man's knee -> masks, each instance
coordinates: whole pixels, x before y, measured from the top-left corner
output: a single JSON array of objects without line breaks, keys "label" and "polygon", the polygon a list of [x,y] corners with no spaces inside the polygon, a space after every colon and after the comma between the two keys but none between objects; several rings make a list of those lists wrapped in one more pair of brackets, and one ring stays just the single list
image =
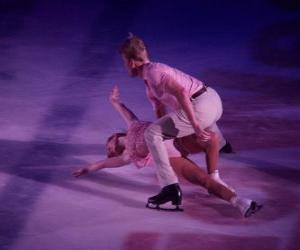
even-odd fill
[{"label": "man's knee", "polygon": [[215,133],[211,131],[209,131],[210,135],[210,137],[207,143],[206,144],[206,145],[208,148],[212,146],[213,145],[214,145],[218,144],[219,138],[218,140],[218,135]]},{"label": "man's knee", "polygon": [[218,147],[219,143],[219,138],[217,134],[213,132],[210,131],[210,137],[208,141],[204,143],[201,144],[203,148],[206,152],[212,148]]}]

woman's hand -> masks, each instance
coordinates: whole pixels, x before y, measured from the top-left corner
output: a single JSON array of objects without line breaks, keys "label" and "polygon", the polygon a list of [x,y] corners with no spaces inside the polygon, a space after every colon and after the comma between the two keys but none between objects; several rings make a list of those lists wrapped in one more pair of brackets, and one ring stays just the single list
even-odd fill
[{"label": "woman's hand", "polygon": [[112,90],[110,96],[110,100],[112,103],[116,102],[120,102],[120,94],[119,89],[117,85],[115,85]]},{"label": "woman's hand", "polygon": [[88,173],[89,172],[87,168],[83,167],[84,168],[81,168],[77,170],[76,170],[71,174],[75,177],[78,177]]}]

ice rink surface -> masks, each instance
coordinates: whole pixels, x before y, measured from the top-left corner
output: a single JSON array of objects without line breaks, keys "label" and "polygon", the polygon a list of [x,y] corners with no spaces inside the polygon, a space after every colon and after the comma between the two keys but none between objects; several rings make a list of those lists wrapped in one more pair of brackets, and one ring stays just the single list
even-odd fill
[{"label": "ice rink surface", "polygon": [[[300,8],[296,1],[271,0],[259,1],[133,1],[0,0],[0,249],[23,250],[92,250],[96,249],[147,250],[171,249],[176,250],[233,250],[237,249],[282,250],[299,250],[300,220],[300,70]],[[126,130],[125,124],[109,104],[108,97],[113,84],[119,85],[123,101],[143,120],[154,120],[154,114],[145,94],[143,81],[128,76],[117,50],[129,31],[141,36],[148,45],[152,60],[162,62],[178,68],[198,78],[217,90],[222,97],[224,108],[223,116],[219,124],[226,137],[232,144],[237,153],[221,155],[219,166],[221,176],[242,196],[257,200],[265,207],[251,218],[243,219],[237,210],[224,201],[208,195],[203,188],[182,181],[184,212],[174,213],[145,209],[145,200],[159,190],[153,166],[139,169],[132,165],[115,169],[103,170],[78,179],[71,176],[72,171],[85,164],[105,158],[105,140],[113,132]],[[205,167],[203,153],[191,156],[201,167]]]}]

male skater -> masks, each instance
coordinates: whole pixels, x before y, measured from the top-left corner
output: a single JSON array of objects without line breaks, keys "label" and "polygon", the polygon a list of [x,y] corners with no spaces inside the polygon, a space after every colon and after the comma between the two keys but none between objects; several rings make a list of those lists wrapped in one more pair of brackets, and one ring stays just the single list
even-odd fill
[{"label": "male skater", "polygon": [[[170,164],[167,152],[163,142],[165,140],[183,137],[195,133],[199,144],[205,149],[207,164],[214,166],[210,169],[217,169],[216,166],[220,151],[210,146],[212,133],[214,133],[219,137],[220,145],[224,146],[226,143],[216,123],[220,119],[222,112],[222,103],[220,98],[216,91],[199,80],[165,64],[150,62],[144,42],[140,38],[131,35],[121,46],[120,51],[125,64],[131,76],[140,76],[145,82],[147,95],[150,100],[159,119],[149,126],[145,133],[145,138],[149,149],[156,164],[157,175],[162,189],[159,194],[149,198],[148,203],[156,206],[171,201],[173,205],[177,206],[181,204],[182,194],[177,178]],[[227,186],[220,178],[217,170],[210,174],[213,179]],[[166,108],[173,110],[167,114]]]}]

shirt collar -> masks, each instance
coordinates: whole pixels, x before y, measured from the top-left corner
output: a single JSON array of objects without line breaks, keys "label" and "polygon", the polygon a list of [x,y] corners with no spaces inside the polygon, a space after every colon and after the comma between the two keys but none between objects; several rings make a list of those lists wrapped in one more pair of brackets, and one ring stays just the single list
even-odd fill
[{"label": "shirt collar", "polygon": [[147,69],[151,63],[149,60],[148,62],[147,62],[141,66],[142,68],[142,76],[144,80],[146,78],[147,70]]}]

